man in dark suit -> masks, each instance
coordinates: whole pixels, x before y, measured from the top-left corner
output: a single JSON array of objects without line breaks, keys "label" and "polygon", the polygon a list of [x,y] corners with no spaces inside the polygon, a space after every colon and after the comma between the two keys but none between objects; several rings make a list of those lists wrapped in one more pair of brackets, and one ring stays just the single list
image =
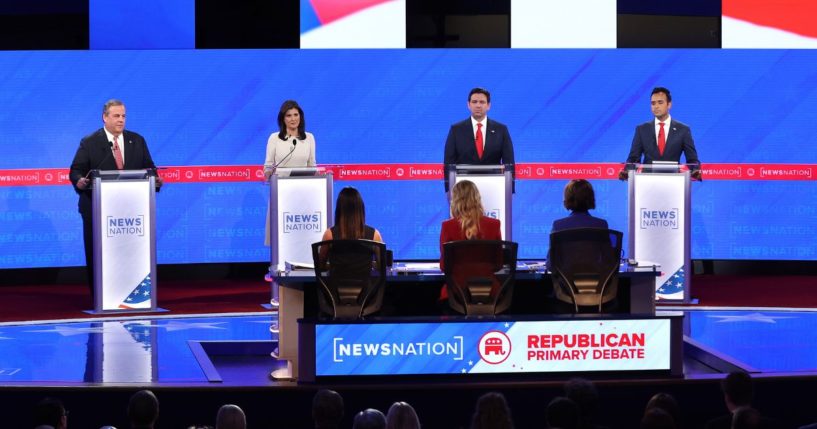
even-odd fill
[{"label": "man in dark suit", "polygon": [[[115,170],[154,169],[155,167],[144,138],[139,134],[125,130],[126,111],[122,100],[108,100],[103,107],[102,119],[105,126],[82,139],[70,167],[70,178],[75,190],[79,195],[78,207],[83,221],[83,234],[88,278],[93,303],[94,281],[93,252],[92,211],[90,184],[92,180],[89,176],[90,170]],[[161,186],[163,180],[157,176],[156,181],[157,188]]]},{"label": "man in dark suit", "polygon": [[508,164],[515,178],[515,166],[513,146],[507,127],[503,124],[487,118],[487,113],[490,109],[490,93],[484,88],[475,88],[470,91],[468,99],[468,108],[472,114],[470,118],[452,125],[446,141],[444,157],[445,173],[445,188],[447,193],[449,188],[448,179],[449,168],[456,164],[489,165]]},{"label": "man in dark suit", "polygon": [[[651,94],[651,108],[655,118],[636,127],[635,133],[627,160],[627,164],[641,163],[648,164],[659,161],[679,162],[682,153],[684,154],[686,163],[690,165],[692,179],[701,180],[700,164],[690,129],[687,125],[671,118],[669,113],[672,106],[672,99],[669,89],[661,87],[655,87]],[[627,170],[633,167],[629,165],[619,173],[619,178],[624,181],[628,176]]]}]

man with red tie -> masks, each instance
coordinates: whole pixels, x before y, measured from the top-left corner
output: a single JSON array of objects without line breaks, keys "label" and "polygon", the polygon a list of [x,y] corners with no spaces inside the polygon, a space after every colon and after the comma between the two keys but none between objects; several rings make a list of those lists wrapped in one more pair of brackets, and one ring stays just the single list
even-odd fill
[{"label": "man with red tie", "polygon": [[507,164],[514,174],[515,167],[513,146],[507,127],[503,124],[487,118],[487,114],[491,106],[490,94],[488,90],[481,88],[475,88],[470,91],[468,99],[468,108],[471,113],[470,118],[452,125],[446,141],[444,157],[445,175],[445,188],[447,193],[449,188],[448,179],[448,171],[454,165],[459,164],[482,165],[492,165]]},{"label": "man with red tie", "polygon": [[[125,170],[154,169],[155,167],[144,138],[139,134],[125,130],[126,113],[124,103],[119,100],[111,99],[104,104],[102,113],[103,127],[82,139],[71,164],[69,177],[79,197],[78,206],[83,222],[83,234],[88,278],[93,304],[93,244],[91,192],[90,187],[92,179],[89,175],[90,170]],[[162,177],[156,176],[157,189],[162,183]]]},{"label": "man with red tie", "polygon": [[[692,179],[700,180],[701,176],[700,165],[690,128],[686,125],[676,120],[672,119],[669,112],[672,106],[672,99],[669,89],[662,87],[655,87],[651,94],[651,109],[655,118],[636,127],[630,152],[626,162],[630,164],[638,163],[649,164],[655,161],[679,162],[682,153],[684,154],[686,163],[690,166]],[[625,180],[628,176],[626,168],[619,173],[620,180]]]}]

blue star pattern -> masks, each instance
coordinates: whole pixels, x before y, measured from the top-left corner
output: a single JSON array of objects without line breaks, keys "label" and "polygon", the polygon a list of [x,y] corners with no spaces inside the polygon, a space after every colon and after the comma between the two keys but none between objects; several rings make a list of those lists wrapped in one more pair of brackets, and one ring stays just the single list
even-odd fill
[{"label": "blue star pattern", "polygon": [[151,300],[151,289],[152,283],[149,273],[135,288],[124,301],[119,306],[120,309],[149,308],[143,305]]},{"label": "blue star pattern", "polygon": [[134,323],[125,323],[123,326],[134,340],[140,344],[145,351],[150,351],[152,347],[151,342],[151,326],[150,322],[136,322]]},{"label": "blue star pattern", "polygon": [[661,295],[670,295],[679,293],[683,293],[685,282],[685,273],[682,265],[673,275],[669,276],[665,282],[657,289],[657,293]]}]

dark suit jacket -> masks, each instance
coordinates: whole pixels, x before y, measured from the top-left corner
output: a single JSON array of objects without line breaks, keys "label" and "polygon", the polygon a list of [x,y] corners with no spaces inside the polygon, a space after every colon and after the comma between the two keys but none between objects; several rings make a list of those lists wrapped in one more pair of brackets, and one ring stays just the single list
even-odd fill
[{"label": "dark suit jacket", "polygon": [[[79,211],[84,215],[91,215],[91,193],[90,189],[80,190],[75,187],[79,179],[85,176],[91,169],[108,170],[116,170],[116,164],[106,134],[102,128],[82,139],[70,167],[70,178],[75,190],[79,195]],[[120,144],[124,149],[124,169],[143,169],[155,167],[144,138],[139,134],[125,130]]]},{"label": "dark suit jacket", "polygon": [[[577,228],[609,228],[607,221],[603,219],[595,217],[586,212],[580,212],[572,211],[570,215],[564,218],[558,219],[553,222],[551,233],[563,230]],[[550,255],[548,250],[546,261],[546,266],[550,269]]]},{"label": "dark suit jacket", "polygon": [[448,188],[448,172],[451,165],[459,164],[488,165],[509,164],[515,178],[515,162],[512,141],[507,127],[503,124],[488,118],[484,133],[484,149],[482,159],[477,154],[473,127],[470,118],[452,125],[446,140],[444,158],[446,192]]},{"label": "dark suit jacket", "polygon": [[[440,238],[440,268],[444,271],[444,265],[443,244],[448,242],[466,240],[459,219],[449,219],[442,223]],[[483,216],[480,218],[480,231],[477,238],[487,240],[502,240],[501,231],[501,223],[499,220]],[[439,299],[443,300],[448,298],[446,286],[443,286]]]},{"label": "dark suit jacket", "polygon": [[553,221],[552,232],[560,231],[562,230],[576,228],[609,228],[606,220],[592,216],[587,212],[572,212],[569,216]]},{"label": "dark suit jacket", "polygon": [[662,161],[679,162],[683,152],[686,164],[695,164],[690,166],[691,169],[698,169],[699,160],[690,129],[687,125],[673,119],[665,129],[666,135],[666,145],[663,155],[659,154],[655,129],[654,120],[646,122],[636,127],[627,163],[639,163],[648,164],[654,161]]}]

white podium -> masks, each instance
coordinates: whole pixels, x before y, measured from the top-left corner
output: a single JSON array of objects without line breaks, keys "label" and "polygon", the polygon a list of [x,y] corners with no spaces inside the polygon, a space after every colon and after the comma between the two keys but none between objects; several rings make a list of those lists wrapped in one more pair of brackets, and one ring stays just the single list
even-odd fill
[{"label": "white podium", "polygon": [[93,173],[92,191],[94,280],[95,297],[94,308],[90,313],[164,311],[157,306],[156,265],[155,188],[155,172],[151,170],[100,170]]},{"label": "white podium", "polygon": [[297,344],[298,326],[290,314],[299,314],[303,318],[303,290],[279,287],[276,274],[289,271],[287,266],[312,266],[312,243],[321,241],[324,231],[333,224],[332,209],[333,187],[333,175],[322,168],[307,167],[303,168],[278,168],[270,178],[270,240],[271,257],[270,268],[272,280],[272,301],[278,303],[277,321],[273,324],[272,331],[278,333],[278,352],[272,356],[287,363],[287,368],[270,375],[277,379],[291,379],[297,375]]},{"label": "white podium", "polygon": [[312,265],[311,243],[320,242],[325,230],[333,224],[332,212],[333,176],[322,168],[312,167],[303,168],[279,168],[270,178],[270,227],[271,271],[286,271],[286,263]]},{"label": "white podium", "polygon": [[647,261],[659,264],[662,270],[661,274],[656,280],[656,300],[690,303],[690,279],[691,275],[690,252],[690,173],[686,166],[674,163],[673,164],[639,164],[628,176],[629,211],[629,234],[628,253],[629,257],[638,261]]},{"label": "white podium", "polygon": [[510,166],[502,165],[470,165],[458,164],[449,168],[449,182],[452,188],[458,181],[468,180],[474,183],[479,190],[486,216],[500,220],[502,227],[502,236],[504,240],[512,240],[512,211],[513,177]]}]

